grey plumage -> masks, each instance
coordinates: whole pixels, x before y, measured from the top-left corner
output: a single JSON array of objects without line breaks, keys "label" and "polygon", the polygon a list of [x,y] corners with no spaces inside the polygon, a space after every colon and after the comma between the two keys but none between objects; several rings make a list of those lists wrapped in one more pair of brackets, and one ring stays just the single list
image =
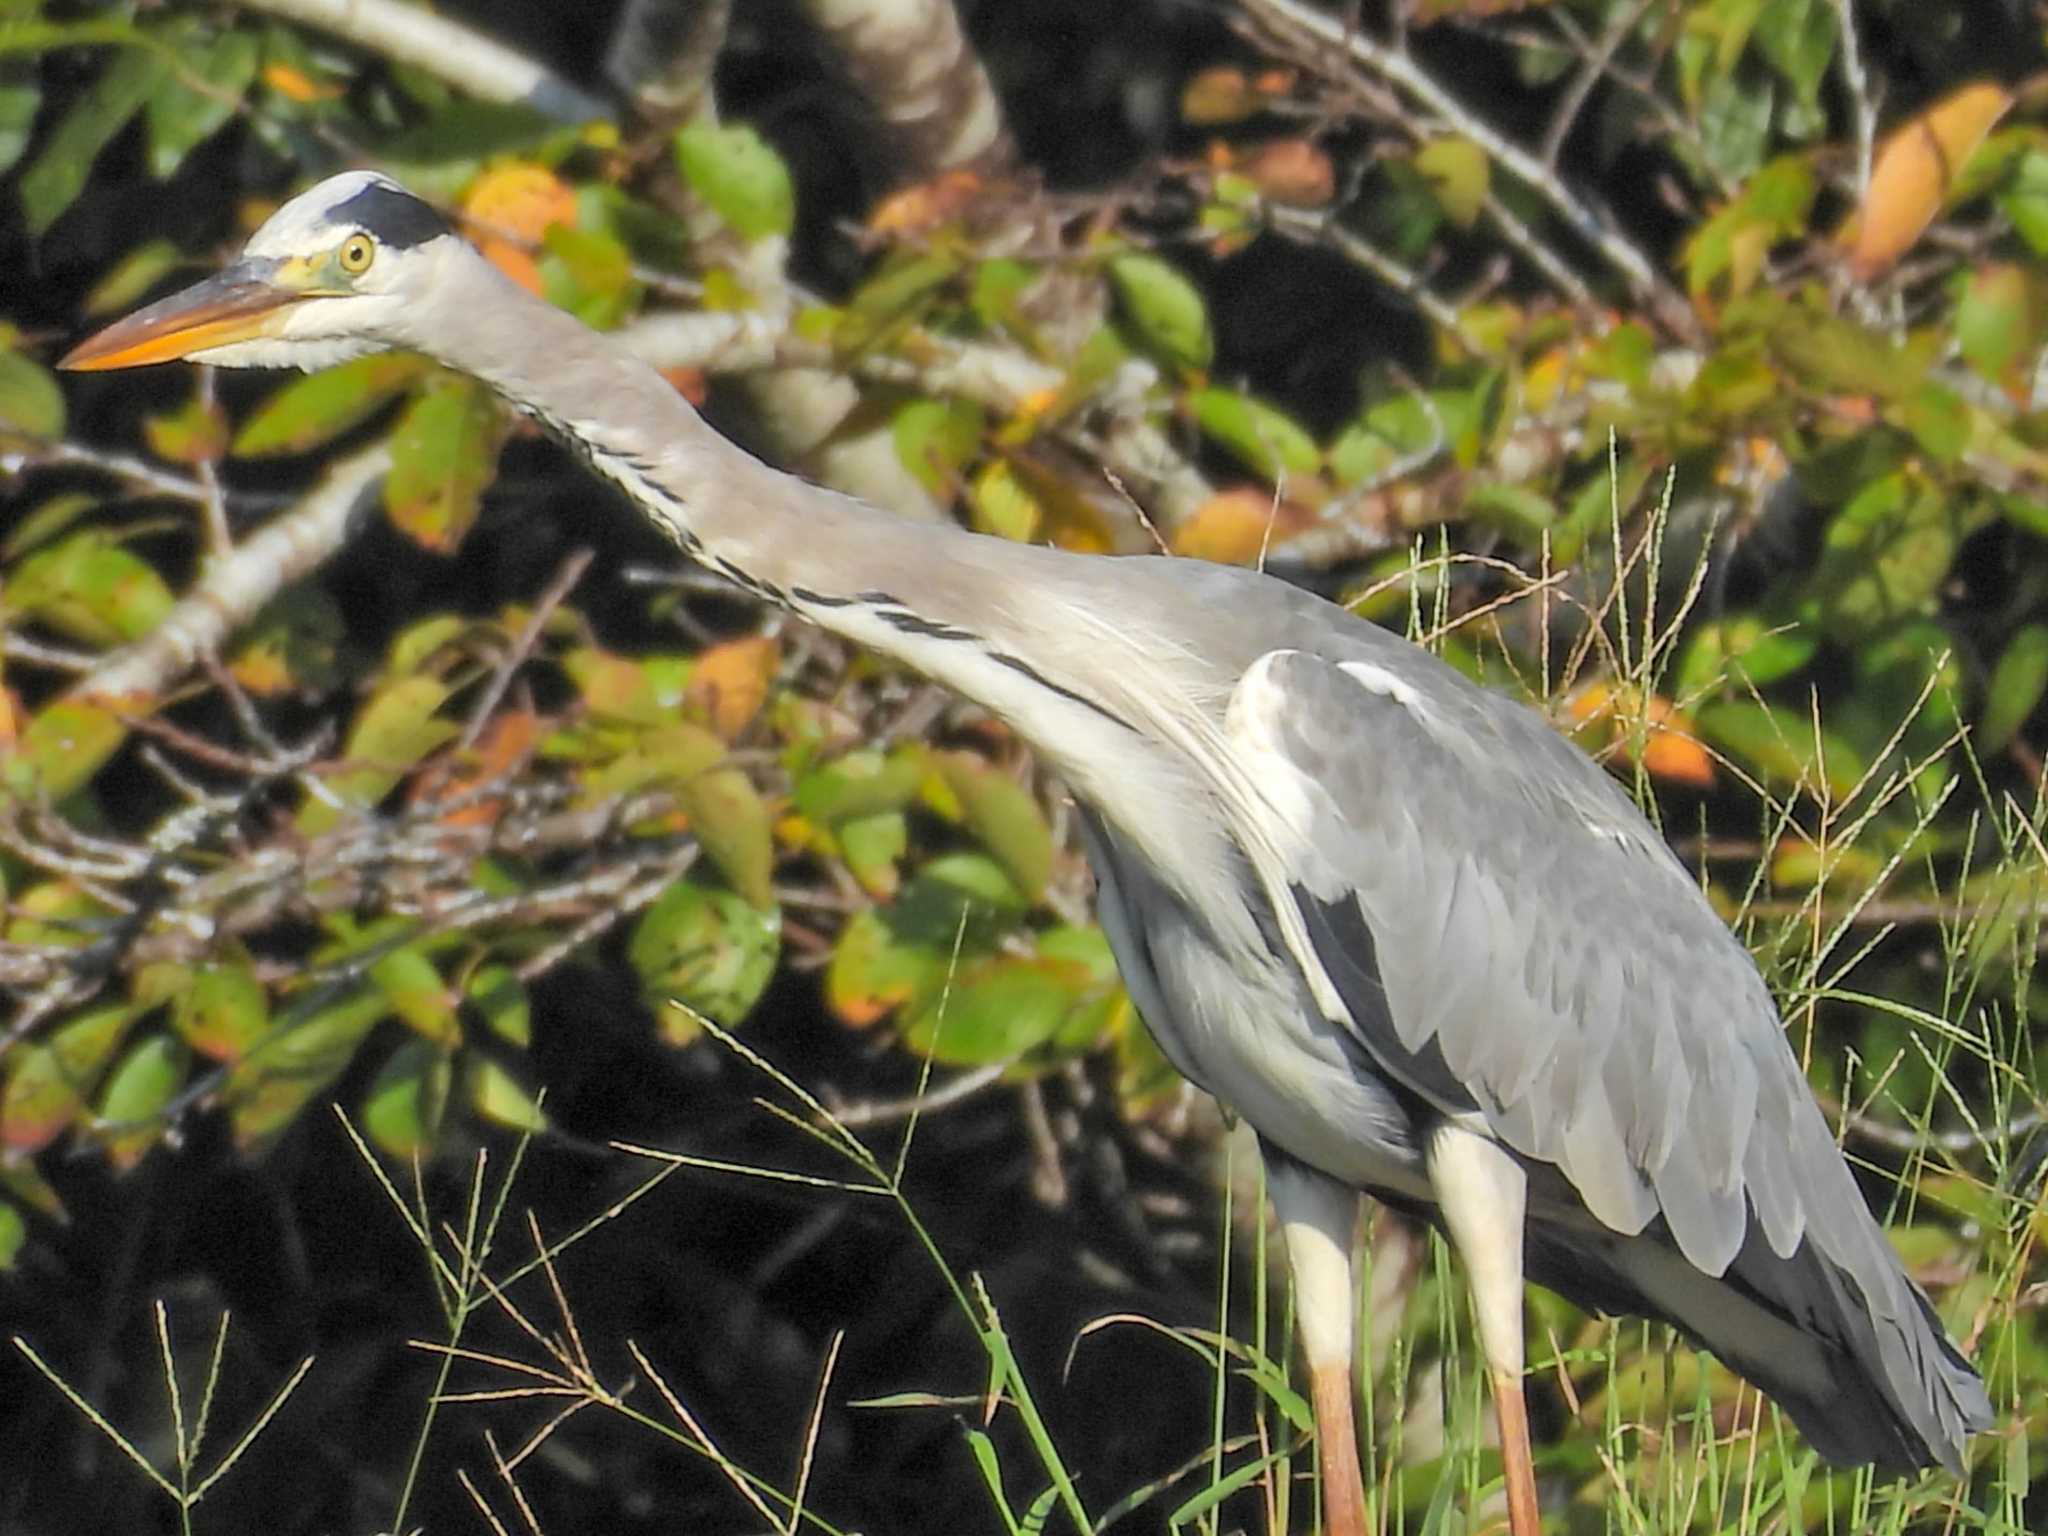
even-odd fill
[{"label": "grey plumage", "polygon": [[[1820,1452],[1838,1461],[1961,1469],[1964,1437],[1991,1422],[1990,1402],[1873,1220],[1808,1090],[1761,977],[1688,874],[1618,787],[1528,708],[1481,689],[1420,649],[1265,576],[1174,559],[1103,560],[911,524],[772,470],[718,437],[652,369],[509,284],[392,182],[351,172],[286,205],[223,277],[135,316],[73,352],[71,366],[119,366],[182,354],[236,366],[310,366],[385,347],[414,348],[486,381],[559,434],[692,555],[839,634],[893,655],[1007,718],[1062,773],[1083,808],[1104,923],[1133,996],[1172,1063],[1250,1121],[1274,1160],[1273,1190],[1297,1273],[1334,1531],[1360,1530],[1349,1402],[1349,1190],[1365,1190],[1449,1228],[1470,1268],[1506,1448],[1518,1439],[1522,1272],[1589,1307],[1664,1318],[1783,1402]],[[1507,1484],[1516,1532],[1534,1532],[1538,1516],[1524,1423]],[[382,229],[390,238],[367,268],[338,275],[332,253]]]}]

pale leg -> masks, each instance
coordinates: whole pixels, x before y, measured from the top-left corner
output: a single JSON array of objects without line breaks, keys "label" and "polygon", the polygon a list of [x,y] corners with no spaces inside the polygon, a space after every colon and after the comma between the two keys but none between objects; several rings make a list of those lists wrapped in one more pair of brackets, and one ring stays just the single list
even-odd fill
[{"label": "pale leg", "polygon": [[1365,1536],[1364,1491],[1358,1455],[1353,1402],[1353,1312],[1356,1302],[1350,1254],[1358,1197],[1354,1190],[1288,1160],[1268,1157],[1268,1186],[1285,1238],[1294,1281],[1294,1305],[1308,1363],[1322,1484],[1325,1536]]},{"label": "pale leg", "polygon": [[1511,1536],[1539,1536],[1540,1524],[1523,1390],[1523,1255],[1526,1175],[1500,1144],[1478,1134],[1444,1123],[1432,1133],[1427,1155],[1429,1173],[1447,1231],[1470,1281],[1499,1424]]}]

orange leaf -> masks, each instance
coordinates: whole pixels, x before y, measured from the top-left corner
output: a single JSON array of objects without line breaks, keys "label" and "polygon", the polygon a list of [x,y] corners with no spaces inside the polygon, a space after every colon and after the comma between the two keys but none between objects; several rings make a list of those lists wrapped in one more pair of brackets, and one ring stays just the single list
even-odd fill
[{"label": "orange leaf", "polygon": [[1690,723],[1682,723],[1674,710],[1672,721],[1653,725],[1644,745],[1641,762],[1652,777],[1704,789],[1712,787],[1717,780],[1711,755],[1690,732]]},{"label": "orange leaf", "polygon": [[1640,763],[1652,777],[1704,789],[1712,787],[1717,780],[1711,756],[1699,742],[1691,718],[1660,694],[1643,699],[1632,687],[1618,692],[1597,681],[1580,690],[1566,702],[1567,713],[1575,720],[1592,726],[1580,741],[1588,750],[1611,744],[1633,754],[1635,738],[1620,719],[1620,710],[1640,711],[1646,727],[1641,738]]},{"label": "orange leaf", "polygon": [[694,406],[703,407],[708,396],[708,382],[703,369],[680,366],[661,370],[663,377],[687,400]]},{"label": "orange leaf", "polygon": [[765,700],[779,660],[779,646],[775,640],[761,635],[728,641],[709,648],[697,658],[688,683],[686,698],[689,707],[707,721],[719,735],[729,740],[738,736],[757,714]]},{"label": "orange leaf", "polygon": [[530,251],[553,224],[576,225],[575,191],[546,168],[529,162],[509,161],[481,174],[471,185],[459,203],[462,218],[482,254],[529,291],[539,294],[543,289],[539,272]]},{"label": "orange leaf", "polygon": [[1839,238],[1849,249],[1849,269],[1856,280],[1867,282],[1882,274],[1913,246],[1940,209],[1960,170],[2012,103],[2011,94],[2001,86],[1982,82],[1962,87],[1906,123],[1887,138],[1876,153],[1863,206],[1843,227]]},{"label": "orange leaf", "polygon": [[506,779],[531,753],[541,734],[541,718],[531,709],[513,708],[493,718],[473,747],[456,756],[443,758],[429,765],[416,778],[407,797],[413,802],[432,799],[463,801],[438,818],[446,826],[487,826],[493,824],[505,810],[503,799],[493,796],[466,797],[470,792]]},{"label": "orange leaf", "polygon": [[1169,542],[1174,554],[1229,564],[1253,565],[1274,540],[1301,530],[1313,516],[1294,502],[1281,501],[1276,508],[1271,492],[1252,486],[1241,486],[1221,491],[1207,500],[1175,528]]},{"label": "orange leaf", "polygon": [[1241,158],[1236,169],[1253,182],[1268,199],[1288,206],[1313,207],[1329,203],[1335,195],[1335,174],[1330,158],[1322,149],[1304,138],[1289,138],[1266,143]]},{"label": "orange leaf", "polygon": [[877,206],[867,221],[868,230],[877,234],[912,234],[928,231],[961,215],[983,192],[983,178],[969,169],[953,169],[895,192]]},{"label": "orange leaf", "polygon": [[339,98],[343,93],[343,88],[338,84],[317,82],[296,67],[282,62],[273,62],[264,67],[260,75],[264,82],[290,100],[303,104]]},{"label": "orange leaf", "polygon": [[1263,95],[1242,69],[1231,65],[1219,65],[1202,70],[1189,79],[1182,91],[1180,109],[1183,120],[1191,125],[1210,126],[1239,122],[1256,114],[1264,105]]}]

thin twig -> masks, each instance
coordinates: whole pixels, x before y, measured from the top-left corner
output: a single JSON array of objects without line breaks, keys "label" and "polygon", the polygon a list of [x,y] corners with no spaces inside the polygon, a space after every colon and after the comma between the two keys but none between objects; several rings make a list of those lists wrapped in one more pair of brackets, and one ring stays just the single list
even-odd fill
[{"label": "thin twig", "polygon": [[530,656],[554,610],[566,599],[594,558],[594,551],[587,546],[573,551],[537,599],[518,635],[496,666],[488,682],[481,692],[456,746],[459,751],[473,747],[509,687],[513,677]]}]

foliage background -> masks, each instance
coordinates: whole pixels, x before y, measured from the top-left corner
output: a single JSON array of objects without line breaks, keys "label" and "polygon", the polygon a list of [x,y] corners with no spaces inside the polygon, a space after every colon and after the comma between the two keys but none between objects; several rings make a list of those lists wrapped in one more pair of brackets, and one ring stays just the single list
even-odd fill
[{"label": "foliage background", "polygon": [[[870,5],[446,6],[437,32],[404,6],[18,4],[0,23],[0,433],[4,939],[0,939],[0,1317],[186,1494],[304,1357],[315,1362],[229,1475],[183,1516],[29,1361],[0,1362],[0,1530],[475,1527],[752,1529],[787,1522],[786,1493],[842,1530],[1003,1529],[991,1478],[1021,1512],[1078,1507],[1277,1530],[1310,1518],[1271,1454],[1298,1441],[1281,1286],[1269,1283],[1248,1160],[1158,1062],[1114,983],[1061,797],[997,724],[693,574],[575,464],[460,381],[389,359],[303,382],[180,370],[59,381],[47,365],[88,325],[214,265],[278,200],[345,165],[383,165],[458,215],[539,292],[626,338],[764,455],[902,510],[1077,547],[1267,562],[1537,702],[1634,782],[1759,956],[1873,1199],[2008,1413],[1970,1478],[1882,1490],[1814,1468],[1747,1396],[1650,1332],[1533,1302],[1544,1479],[1576,1529],[2040,1529],[2043,1401],[2036,998],[2048,515],[2042,396],[2048,184],[2035,8],[1798,0],[1561,0],[1553,5],[1068,2]],[[1454,1529],[1488,1469],[1440,1252],[1384,1218],[1371,1225],[1376,1353],[1365,1384],[1386,1529]],[[211,1444],[184,1480],[159,1356],[176,1356],[190,1414],[225,1312]],[[497,1365],[408,1347],[455,1334]],[[955,1294],[926,1241],[1001,1312]]]}]

